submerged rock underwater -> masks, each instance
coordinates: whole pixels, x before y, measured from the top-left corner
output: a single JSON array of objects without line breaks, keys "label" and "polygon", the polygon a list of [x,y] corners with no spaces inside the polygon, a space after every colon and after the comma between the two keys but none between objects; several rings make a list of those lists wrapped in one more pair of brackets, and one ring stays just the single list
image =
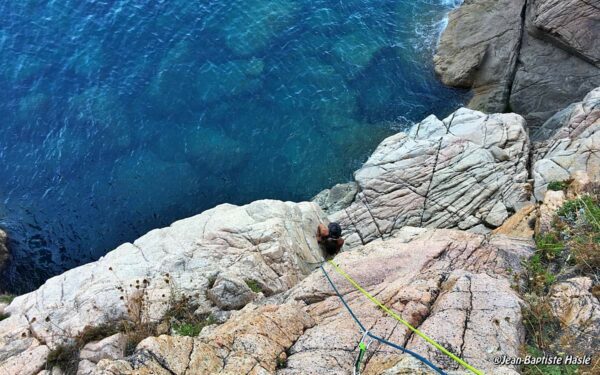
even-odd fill
[{"label": "submerged rock underwater", "polygon": [[460,2],[455,0],[383,1],[295,1],[255,0],[248,1],[84,2],[69,0],[58,3],[6,2],[0,5],[0,84],[6,88],[0,95],[0,159],[0,226],[8,232],[13,257],[0,282],[4,289],[20,292],[31,290],[52,275],[95,259],[120,243],[130,241],[150,229],[162,226],[224,202],[241,204],[262,198],[306,200],[325,187],[347,180],[383,138],[431,113],[444,116],[465,101],[465,92],[444,87],[434,75],[431,59],[448,11]]}]

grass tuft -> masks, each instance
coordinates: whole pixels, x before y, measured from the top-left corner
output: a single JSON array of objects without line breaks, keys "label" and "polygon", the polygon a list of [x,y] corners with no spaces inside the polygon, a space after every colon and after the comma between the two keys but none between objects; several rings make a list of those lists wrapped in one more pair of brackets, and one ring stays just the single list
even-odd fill
[{"label": "grass tuft", "polygon": [[5,294],[1,294],[0,297],[0,303],[9,304],[13,301],[16,296],[14,295]]},{"label": "grass tuft", "polygon": [[262,292],[262,288],[258,283],[257,281],[253,280],[245,280],[246,283],[249,288],[255,293],[260,293]]},{"label": "grass tuft", "polygon": [[562,191],[566,190],[569,184],[565,181],[552,181],[554,182],[550,182],[547,187],[548,190],[557,191]]}]

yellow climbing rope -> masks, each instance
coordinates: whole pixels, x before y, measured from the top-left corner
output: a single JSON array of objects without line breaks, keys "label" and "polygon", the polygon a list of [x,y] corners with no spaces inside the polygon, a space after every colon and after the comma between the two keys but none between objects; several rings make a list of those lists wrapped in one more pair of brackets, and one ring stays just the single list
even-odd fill
[{"label": "yellow climbing rope", "polygon": [[338,266],[331,260],[327,261],[332,265],[337,272],[345,278],[358,290],[366,297],[398,321],[403,324],[416,334],[435,347],[465,368],[478,375],[484,375],[484,373],[470,365],[460,358],[449,351],[432,339],[420,331],[384,305],[363,288]]}]

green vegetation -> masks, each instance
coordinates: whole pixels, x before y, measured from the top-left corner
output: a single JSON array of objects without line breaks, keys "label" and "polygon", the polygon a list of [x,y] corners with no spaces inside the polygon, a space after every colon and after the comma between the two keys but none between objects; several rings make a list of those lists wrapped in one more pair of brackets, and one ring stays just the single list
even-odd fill
[{"label": "green vegetation", "polygon": [[[536,252],[524,265],[524,288],[518,288],[526,303],[523,313],[523,320],[526,330],[526,345],[523,355],[530,355],[535,357],[561,355],[558,351],[570,347],[577,350],[571,343],[572,337],[567,334],[561,335],[561,323],[552,315],[548,292],[553,283],[564,274],[589,276],[593,279],[598,280],[600,265],[600,186],[593,186],[586,194],[566,202],[556,213],[550,231],[536,235]],[[558,365],[530,365],[522,367],[522,373],[526,375],[572,375],[587,370],[578,366]],[[565,190],[568,186],[561,182],[548,187],[552,190]],[[600,294],[600,286],[595,286],[592,291],[594,295]]]},{"label": "green vegetation", "polygon": [[[565,365],[561,366],[551,365],[531,365],[529,366],[524,366],[522,370],[522,375],[574,375],[579,373],[579,366],[575,365]],[[526,349],[528,355],[535,357],[541,357],[545,354],[537,348],[533,346],[528,345]]]},{"label": "green vegetation", "polygon": [[17,296],[6,294],[1,294],[0,297],[0,303],[10,304],[14,299]]},{"label": "green vegetation", "polygon": [[172,329],[177,335],[194,337],[198,336],[204,327],[217,323],[212,315],[209,315],[205,318],[194,318],[191,322],[189,321],[178,323],[173,324]]},{"label": "green vegetation", "polygon": [[276,368],[278,369],[282,369],[287,368],[287,357],[280,355],[276,360]]},{"label": "green vegetation", "polygon": [[184,336],[188,336],[193,337],[198,336],[200,332],[203,327],[202,326],[189,323],[177,323],[173,325],[173,330],[177,335]]},{"label": "green vegetation", "polygon": [[254,280],[245,280],[246,283],[249,288],[255,293],[261,293],[262,291],[262,287]]},{"label": "green vegetation", "polygon": [[0,321],[1,321],[9,317],[9,315],[7,314],[1,313],[0,316]]},{"label": "green vegetation", "polygon": [[568,182],[564,181],[552,181],[554,182],[550,182],[547,187],[548,190],[557,191],[561,191],[565,190],[568,186]]}]

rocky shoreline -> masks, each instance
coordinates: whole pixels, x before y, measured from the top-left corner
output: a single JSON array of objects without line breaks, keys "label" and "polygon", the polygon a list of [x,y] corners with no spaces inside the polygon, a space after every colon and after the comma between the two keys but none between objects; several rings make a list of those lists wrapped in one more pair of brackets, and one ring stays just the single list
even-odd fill
[{"label": "rocky shoreline", "polygon": [[597,1],[577,0],[466,0],[460,7],[450,13],[448,26],[442,35],[434,61],[436,70],[443,82],[451,86],[472,88],[475,94],[469,104],[470,108],[490,113],[499,112],[515,112],[523,115],[527,121],[533,140],[544,140],[544,134],[536,131],[556,110],[580,100],[591,90],[600,85],[600,7]]},{"label": "rocky shoreline", "polygon": [[[0,301],[0,373],[20,375],[211,374],[351,374],[362,333],[319,268],[325,260],[314,235],[318,224],[336,220],[344,227],[345,250],[334,258],[356,281],[412,325],[485,374],[519,374],[524,368],[515,364],[497,365],[498,356],[518,357],[548,353],[597,356],[600,333],[600,312],[597,255],[575,251],[575,226],[585,232],[600,210],[587,219],[581,198],[600,194],[600,49],[598,6],[585,0],[467,0],[451,14],[435,59],[436,70],[447,85],[473,88],[475,95],[469,105],[442,119],[432,116],[384,140],[349,182],[326,189],[309,202],[256,201],[244,206],[222,205],[149,233],[106,254],[103,258],[52,278],[34,292]],[[375,306],[325,263],[341,296],[369,331],[425,357],[450,374],[470,373]],[[431,374],[431,370],[410,355],[374,342],[364,362],[364,374]],[[551,337],[531,329],[531,325],[548,326],[556,332]],[[547,341],[540,354],[529,344],[542,338]],[[6,252],[0,230],[0,265]],[[588,247],[596,252],[596,241]]]},{"label": "rocky shoreline", "polygon": [[[552,182],[575,180],[581,185],[600,182],[600,89],[595,89],[580,103],[568,107],[543,128],[549,132],[546,142],[531,143],[524,118],[515,114],[487,114],[463,108],[441,121],[432,115],[408,130],[385,139],[362,168],[355,173],[355,181],[323,192],[316,199],[328,213],[314,202],[257,201],[245,206],[221,205],[196,216],[153,231],[131,243],[124,244],[101,259],[52,278],[34,292],[18,297],[4,309],[5,318],[0,323],[0,369],[11,374],[60,374],[63,367],[80,374],[326,374],[347,374],[353,366],[356,345],[362,335],[317,266],[324,260],[315,238],[316,224],[336,219],[345,227],[346,250],[335,258],[335,262],[406,320],[474,366],[489,374],[515,374],[519,366],[496,366],[493,359],[499,355],[518,356],[525,339],[523,296],[517,292],[525,261],[537,251],[531,217],[540,232],[554,213],[546,191]],[[454,375],[464,371],[364,298],[338,274],[332,278],[349,305],[371,331],[422,355]],[[367,360],[365,374],[429,373],[427,369],[407,355],[374,343]],[[593,281],[581,278],[553,291],[557,316],[565,311],[565,298],[571,295],[586,296],[577,311],[586,311],[592,321],[590,336],[599,332],[600,305],[591,292]],[[203,323],[198,332],[182,336],[182,300]],[[62,356],[66,350],[75,362],[69,366]],[[131,338],[135,331],[146,332],[144,337]]]}]

